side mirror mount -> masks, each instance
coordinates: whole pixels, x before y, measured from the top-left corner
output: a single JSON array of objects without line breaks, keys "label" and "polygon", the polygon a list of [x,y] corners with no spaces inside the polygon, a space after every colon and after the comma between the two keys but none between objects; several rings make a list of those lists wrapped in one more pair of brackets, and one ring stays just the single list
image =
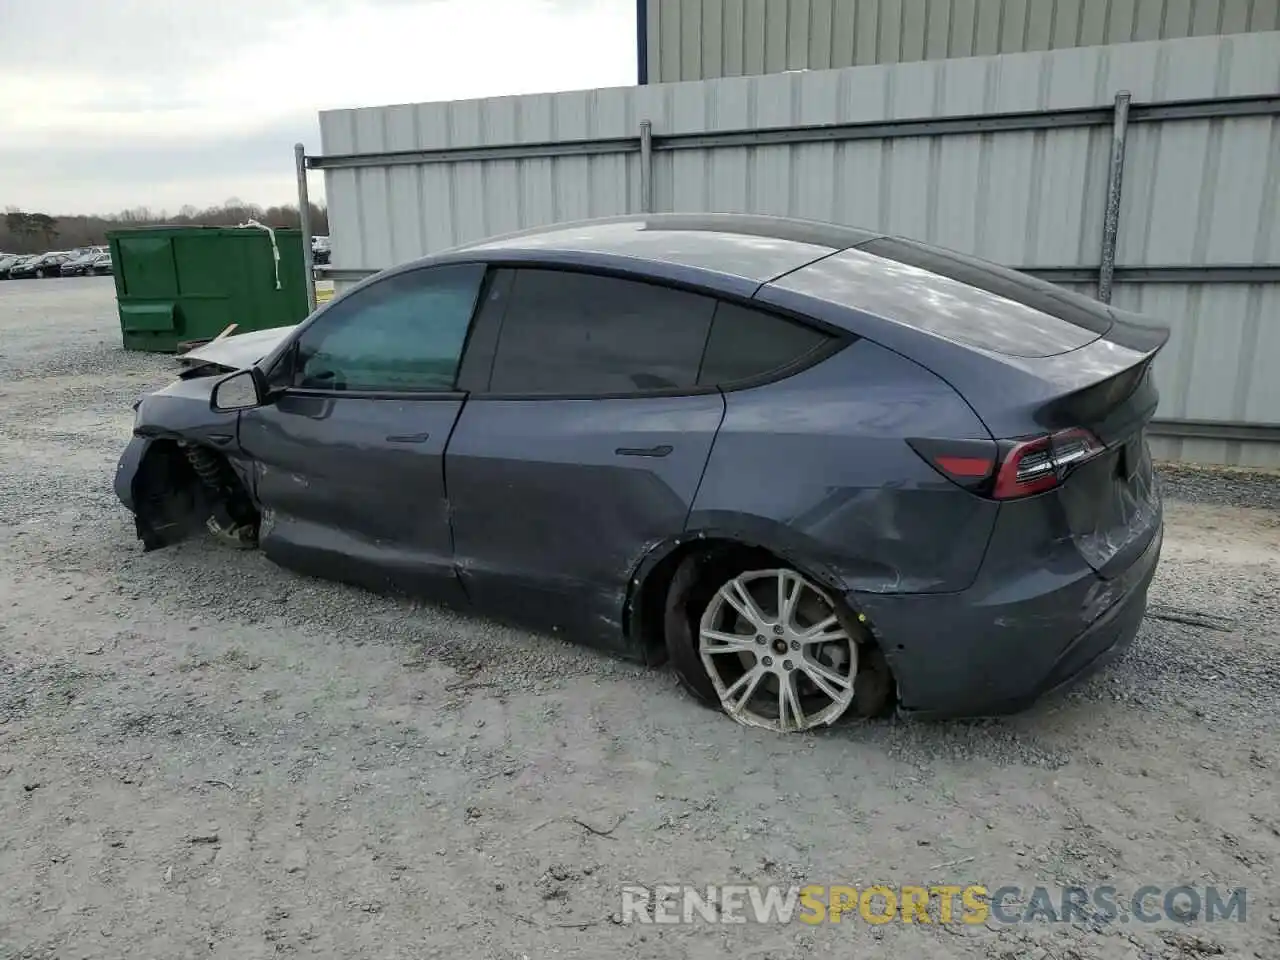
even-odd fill
[{"label": "side mirror mount", "polygon": [[210,406],[216,412],[233,412],[260,407],[265,401],[267,392],[265,377],[255,366],[234,372],[224,377],[215,384],[211,393]]}]

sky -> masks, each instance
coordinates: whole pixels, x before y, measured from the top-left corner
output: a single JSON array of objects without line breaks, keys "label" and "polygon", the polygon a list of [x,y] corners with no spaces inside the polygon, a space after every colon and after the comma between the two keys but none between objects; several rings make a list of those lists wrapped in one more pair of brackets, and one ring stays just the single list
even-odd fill
[{"label": "sky", "polygon": [[[320,152],[317,112],[325,109],[445,100],[634,84],[636,80],[635,0],[55,0],[0,0],[0,210],[13,205],[29,212],[99,214],[140,207],[175,212],[185,204],[208,206],[233,198],[265,205],[297,201],[292,145],[301,140],[312,154]],[[311,174],[312,199],[323,198],[322,176]]]}]

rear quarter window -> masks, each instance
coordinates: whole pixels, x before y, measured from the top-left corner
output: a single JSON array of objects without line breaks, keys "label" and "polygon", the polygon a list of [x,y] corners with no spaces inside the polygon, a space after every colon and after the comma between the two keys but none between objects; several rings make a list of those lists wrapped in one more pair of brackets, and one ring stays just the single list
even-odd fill
[{"label": "rear quarter window", "polygon": [[825,333],[759,310],[724,302],[717,306],[698,378],[698,385],[718,386],[765,377],[800,361],[827,343],[831,338]]}]

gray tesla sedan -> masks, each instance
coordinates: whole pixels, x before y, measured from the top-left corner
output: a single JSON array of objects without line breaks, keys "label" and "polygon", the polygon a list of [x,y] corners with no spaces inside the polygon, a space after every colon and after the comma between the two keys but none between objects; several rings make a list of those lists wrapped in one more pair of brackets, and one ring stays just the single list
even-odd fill
[{"label": "gray tesla sedan", "polygon": [[167,546],[200,529],[305,573],[416,595],[579,639],[651,664],[669,660],[687,690],[745,724],[792,732],[897,708],[935,716],[1006,713],[1120,655],[1137,632],[1162,543],[1162,512],[1143,431],[1158,402],[1149,367],[1168,332],[1123,312],[1008,269],[919,243],[833,225],[737,215],[655,215],[556,225],[471,245],[379,273],[329,303],[296,327],[228,337],[187,354],[183,377],[143,399],[114,484],[147,550]]}]

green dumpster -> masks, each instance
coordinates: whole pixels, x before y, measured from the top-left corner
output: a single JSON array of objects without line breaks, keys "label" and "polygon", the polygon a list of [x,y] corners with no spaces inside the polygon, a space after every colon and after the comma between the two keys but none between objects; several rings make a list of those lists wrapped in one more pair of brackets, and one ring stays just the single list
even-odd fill
[{"label": "green dumpster", "polygon": [[157,352],[176,352],[188,345],[212,339],[234,322],[237,333],[295,324],[308,315],[301,234],[298,229],[276,229],[272,232],[256,227],[183,227],[152,227],[115,231],[109,235],[124,348]]}]

